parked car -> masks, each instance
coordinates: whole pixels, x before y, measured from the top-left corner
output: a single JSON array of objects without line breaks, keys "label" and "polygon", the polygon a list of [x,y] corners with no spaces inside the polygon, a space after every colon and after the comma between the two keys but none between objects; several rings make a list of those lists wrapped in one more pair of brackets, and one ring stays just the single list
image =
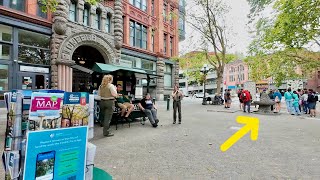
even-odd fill
[{"label": "parked car", "polygon": [[[204,97],[204,93],[195,93],[194,96],[196,98],[203,98]],[[210,96],[208,95],[210,94],[206,93],[206,97]]]}]

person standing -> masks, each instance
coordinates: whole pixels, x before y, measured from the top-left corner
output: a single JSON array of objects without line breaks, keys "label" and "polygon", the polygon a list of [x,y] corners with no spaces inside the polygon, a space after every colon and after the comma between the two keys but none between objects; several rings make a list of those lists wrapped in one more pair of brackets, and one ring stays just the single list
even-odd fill
[{"label": "person standing", "polygon": [[171,97],[172,95],[173,101],[173,111],[174,109],[173,116],[173,124],[177,123],[176,122],[176,118],[177,114],[176,113],[178,109],[178,112],[179,124],[181,124],[181,101],[183,97],[183,95],[181,91],[180,91],[178,86],[176,84],[174,87],[174,92],[173,90]]},{"label": "person standing", "polygon": [[100,86],[98,91],[98,95],[101,97],[100,108],[101,115],[100,116],[100,122],[102,122],[103,126],[103,135],[107,137],[108,137],[115,135],[109,132],[110,124],[112,117],[114,109],[114,102],[116,97],[117,99],[117,92],[116,87],[112,84],[113,80],[113,76],[111,75],[105,75],[102,80],[102,82]]},{"label": "person standing", "polygon": [[248,90],[243,90],[242,95],[241,93],[241,98],[244,104],[244,107],[243,112],[246,112],[246,108],[248,105],[248,113],[250,113],[251,100],[251,96]]},{"label": "person standing", "polygon": [[305,89],[302,96],[302,99],[303,103],[302,101],[304,113],[307,114],[309,113],[308,102],[308,91]]},{"label": "person standing", "polygon": [[[293,106],[295,115],[296,115],[300,116],[301,114],[299,107],[299,96],[297,92],[295,90],[293,93]],[[294,115],[293,113],[292,115]]]},{"label": "person standing", "polygon": [[227,106],[227,89],[225,89],[224,92],[224,96],[225,108],[229,108]]},{"label": "person standing", "polygon": [[275,93],[273,95],[275,102],[275,112],[278,112],[279,113],[281,109],[281,104],[282,96],[280,92],[278,91],[280,90],[275,90]]},{"label": "person standing", "polygon": [[292,104],[293,100],[293,96],[291,90],[291,88],[288,88],[287,92],[284,94],[285,99],[288,113],[293,114],[293,108]]},{"label": "person standing", "polygon": [[[274,101],[274,95],[272,94],[274,94],[272,89],[271,91],[270,89],[270,91],[268,95],[271,100]],[[275,110],[274,109],[274,107],[272,104],[271,106],[271,111]]]},{"label": "person standing", "polygon": [[316,102],[318,101],[318,97],[312,89],[309,90],[308,100],[307,100],[308,102],[310,114],[311,117],[315,117],[316,115]]},{"label": "person standing", "polygon": [[231,96],[231,92],[230,91],[232,90],[228,89],[226,93],[227,104],[227,108],[230,108],[231,106],[231,101],[232,103]]},{"label": "person standing", "polygon": [[243,110],[243,102],[241,98],[240,99],[243,89],[240,89],[238,92],[238,98],[240,103],[239,106],[240,106],[240,110]]}]

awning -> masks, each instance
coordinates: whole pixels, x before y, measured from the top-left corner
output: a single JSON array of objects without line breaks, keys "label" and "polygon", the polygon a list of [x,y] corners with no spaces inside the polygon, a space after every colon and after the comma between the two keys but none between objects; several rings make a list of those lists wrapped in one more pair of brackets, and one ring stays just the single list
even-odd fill
[{"label": "awning", "polygon": [[108,73],[120,70],[130,71],[135,73],[142,74],[147,74],[146,70],[145,72],[144,70],[131,68],[119,66],[109,64],[95,63],[92,69],[93,71],[101,73]]},{"label": "awning", "polygon": [[81,71],[82,71],[86,73],[92,74],[94,71],[91,70],[86,68],[79,65],[74,65],[70,67]]}]

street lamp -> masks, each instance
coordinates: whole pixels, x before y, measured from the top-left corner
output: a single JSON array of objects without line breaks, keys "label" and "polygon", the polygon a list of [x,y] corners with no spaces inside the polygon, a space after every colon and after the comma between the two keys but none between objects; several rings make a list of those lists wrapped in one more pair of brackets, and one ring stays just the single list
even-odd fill
[{"label": "street lamp", "polygon": [[203,96],[203,100],[202,105],[207,105],[206,96],[206,80],[207,74],[211,69],[211,68],[209,69],[207,64],[204,64],[201,70],[200,71],[204,74],[203,87],[203,91],[204,95]]}]

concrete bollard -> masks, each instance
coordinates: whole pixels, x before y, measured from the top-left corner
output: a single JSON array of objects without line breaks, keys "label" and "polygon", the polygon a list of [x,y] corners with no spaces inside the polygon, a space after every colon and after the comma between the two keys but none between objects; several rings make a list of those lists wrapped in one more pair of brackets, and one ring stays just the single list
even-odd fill
[{"label": "concrete bollard", "polygon": [[169,111],[170,102],[170,98],[168,96],[167,101],[167,111]]}]

